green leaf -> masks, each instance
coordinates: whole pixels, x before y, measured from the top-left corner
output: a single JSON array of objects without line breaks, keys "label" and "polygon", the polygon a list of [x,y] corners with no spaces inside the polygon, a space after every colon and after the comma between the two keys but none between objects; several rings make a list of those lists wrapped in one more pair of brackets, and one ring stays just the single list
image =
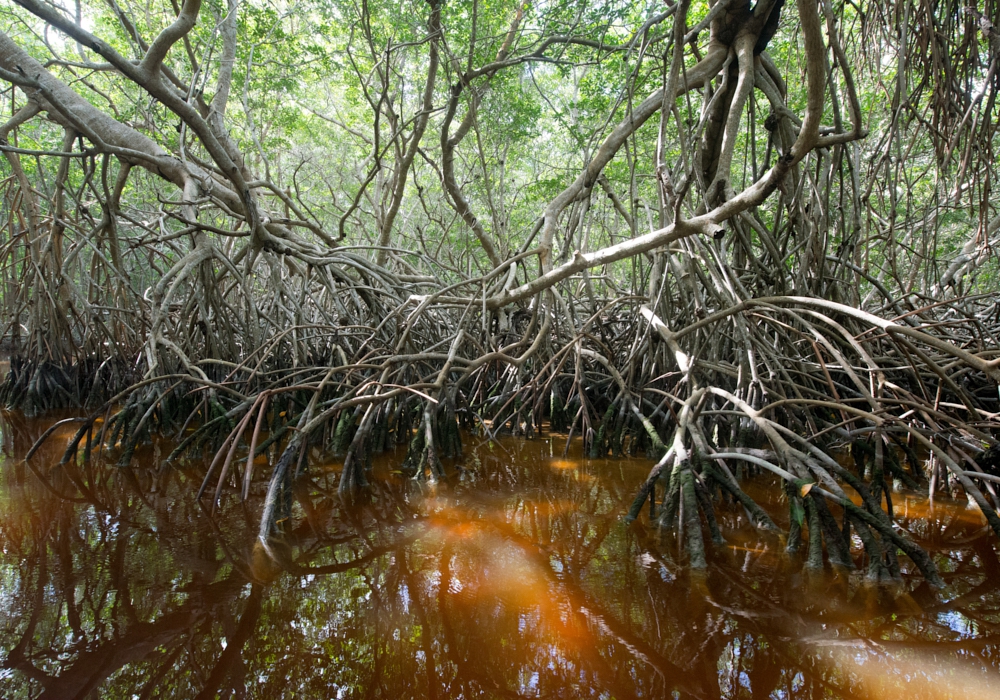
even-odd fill
[{"label": "green leaf", "polygon": [[803,507],[801,503],[798,499],[792,499],[790,502],[790,512],[792,520],[801,527],[804,521],[804,517],[805,515]]}]

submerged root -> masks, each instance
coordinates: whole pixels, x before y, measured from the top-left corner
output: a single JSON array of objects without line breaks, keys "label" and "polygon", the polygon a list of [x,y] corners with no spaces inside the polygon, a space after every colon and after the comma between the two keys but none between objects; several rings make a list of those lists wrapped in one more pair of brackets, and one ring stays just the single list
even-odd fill
[{"label": "submerged root", "polygon": [[[964,491],[1000,538],[998,446],[1000,295],[973,277],[992,260],[1000,219],[990,219],[993,83],[958,121],[953,107],[968,96],[935,80],[941,61],[905,60],[928,119],[868,119],[858,95],[882,80],[843,50],[859,43],[834,3],[717,3],[696,29],[683,2],[635,31],[668,43],[658,95],[631,100],[649,87],[649,71],[629,71],[609,112],[553,139],[552,163],[580,161],[579,143],[587,143],[584,169],[560,191],[509,184],[537,180],[538,156],[513,119],[489,120],[482,96],[525,62],[558,60],[593,67],[633,43],[595,42],[583,34],[613,16],[606,7],[565,36],[551,35],[562,6],[514,12],[494,51],[468,50],[469,64],[446,91],[438,77],[440,51],[477,34],[441,21],[440,2],[427,5],[427,40],[386,46],[394,61],[428,66],[423,99],[402,99],[409,70],[357,74],[375,118],[367,135],[357,111],[346,118],[362,131],[330,133],[332,162],[299,148],[249,159],[227,132],[225,113],[237,41],[227,39],[215,86],[193,58],[167,81],[137,79],[156,70],[156,52],[138,45],[104,57],[121,68],[132,54],[148,54],[149,67],[114,73],[119,98],[145,100],[176,120],[182,138],[152,140],[125,121],[96,83],[64,80],[72,66],[40,63],[9,37],[2,55],[12,115],[0,128],[0,141],[11,144],[28,124],[39,150],[3,147],[9,175],[0,183],[4,325],[0,344],[13,357],[0,400],[31,414],[79,405],[99,413],[64,456],[106,449],[127,465],[154,433],[178,435],[170,460],[209,457],[203,492],[248,494],[258,453],[276,464],[267,492],[295,476],[308,448],[344,457],[341,492],[363,489],[372,454],[406,444],[404,470],[419,478],[441,478],[462,452],[458,415],[493,437],[565,430],[592,458],[627,455],[672,456],[642,487],[627,517],[638,518],[646,501],[658,526],[679,531],[693,566],[702,567],[720,534],[713,510],[721,498],[736,505],[757,528],[779,530],[744,486],[765,472],[788,487],[788,549],[803,551],[809,568],[852,566],[851,531],[859,534],[874,578],[899,575],[898,549],[939,582],[929,558],[893,528],[895,488]],[[979,80],[981,42],[942,40],[933,57],[954,55],[955,86]],[[805,78],[787,81],[767,50],[779,25],[794,27]],[[954,5],[909,15],[914,47],[925,47],[957,15]],[[890,46],[877,33],[896,29],[876,23],[859,35],[862,46]],[[861,472],[841,468],[832,455],[853,445]],[[658,118],[656,149],[629,149]],[[336,163],[361,161],[370,165],[360,185]],[[340,181],[346,190],[298,186],[306,174],[316,182]],[[976,231],[954,260],[941,264],[960,238]],[[171,18],[159,48],[179,38]],[[846,498],[844,482],[863,495],[861,507]],[[888,142],[914,157],[883,157]],[[885,132],[867,142],[863,123],[874,125]],[[940,187],[913,187],[929,171]],[[45,3],[23,3],[42,22]]]},{"label": "submerged root", "polygon": [[[453,335],[449,354],[401,355],[386,350],[385,360],[287,369],[242,366],[199,378],[183,372],[148,379],[79,423],[62,459],[87,458],[98,448],[113,452],[121,465],[131,462],[139,446],[159,432],[179,438],[167,461],[212,455],[201,489],[217,501],[231,491],[245,499],[250,490],[256,456],[269,455],[282,479],[294,479],[309,445],[345,460],[338,491],[350,497],[366,488],[373,455],[403,444],[402,471],[417,479],[444,479],[445,461],[462,457],[462,419],[493,437],[496,431],[525,432],[545,426],[583,437],[590,457],[659,452],[664,456],[640,487],[626,518],[639,519],[648,501],[650,521],[663,531],[675,531],[692,566],[700,569],[710,560],[711,546],[724,540],[715,511],[734,504],[756,528],[781,533],[773,518],[743,488],[748,481],[769,473],[784,482],[788,508],[787,551],[802,554],[807,569],[865,567],[870,581],[895,580],[901,576],[897,550],[912,560],[930,583],[941,583],[930,557],[893,526],[895,488],[933,489],[945,483],[965,491],[980,507],[992,528],[1000,534],[1000,522],[991,503],[995,473],[992,423],[965,419],[945,405],[988,404],[953,381],[942,383],[941,393],[958,390],[957,402],[939,401],[937,407],[920,399],[937,373],[918,363],[890,373],[873,359],[888,356],[896,341],[887,333],[875,339],[850,311],[816,300],[793,310],[774,300],[728,309],[673,332],[652,315],[648,326],[621,313],[615,320],[621,334],[654,331],[661,342],[642,354],[644,370],[625,377],[606,353],[579,347],[586,336],[576,335],[548,356],[541,341],[526,348],[527,357],[505,356],[518,371],[505,371],[502,363],[478,361],[471,331]],[[819,335],[840,369],[778,353],[784,336],[772,333],[778,319]],[[679,352],[679,338],[696,335],[718,354],[749,347],[770,371],[766,392],[760,374]],[[950,355],[966,381],[993,373],[956,348]],[[831,455],[850,450],[856,468],[845,468]],[[845,483],[863,497],[860,506],[849,501],[839,484]],[[940,348],[942,342],[920,334],[925,347]],[[414,331],[412,323],[392,331],[406,336]],[[883,382],[879,397],[870,391],[875,380]],[[854,333],[842,332],[848,322],[855,322]],[[930,463],[929,480],[923,477],[924,462]],[[851,551],[853,533],[862,549]],[[370,351],[361,341],[354,352]],[[933,431],[921,418],[934,419]]]},{"label": "submerged root", "polygon": [[[527,436],[547,428],[581,438],[590,458],[646,454],[662,457],[628,509],[627,519],[639,519],[648,501],[650,519],[660,530],[676,532],[692,567],[704,567],[711,558],[711,544],[723,541],[716,508],[734,505],[756,527],[777,533],[782,530],[743,486],[765,473],[784,482],[789,512],[786,549],[802,556],[807,569],[866,567],[870,580],[893,580],[901,576],[897,550],[910,558],[930,583],[941,583],[930,557],[893,526],[896,489],[932,490],[944,484],[972,497],[1000,537],[993,482],[998,479],[994,393],[1000,370],[953,341],[966,328],[972,338],[975,321],[952,322],[945,338],[927,316],[925,326],[896,325],[855,308],[813,297],[757,297],[700,312],[680,286],[671,302],[676,330],[665,325],[656,309],[618,298],[587,319],[567,320],[554,290],[509,318],[505,347],[489,334],[491,310],[478,303],[435,304],[430,297],[408,298],[405,285],[356,273],[385,292],[380,298],[359,281],[344,295],[366,322],[357,333],[325,319],[310,336],[280,332],[235,361],[196,360],[195,345],[171,362],[161,343],[147,377],[79,423],[64,460],[104,448],[125,465],[155,433],[178,436],[168,461],[211,456],[201,489],[216,503],[230,493],[246,499],[254,478],[254,458],[267,454],[281,478],[294,480],[309,448],[344,458],[339,492],[349,498],[367,487],[373,455],[405,444],[401,470],[417,479],[445,479],[445,461],[462,457],[462,421],[494,439],[500,432]],[[33,391],[35,397],[70,392],[62,370],[13,364],[4,391]],[[832,455],[852,450],[856,469],[844,468]],[[839,484],[847,484],[863,497],[860,506],[851,502]],[[468,283],[489,288],[489,276]],[[92,380],[108,369],[92,366]],[[862,549],[851,551],[853,533]]]},{"label": "submerged root", "polygon": [[403,462],[403,471],[418,479],[428,478],[432,480],[445,477],[446,473],[438,453],[436,442],[437,425],[435,419],[435,414],[430,402],[426,402],[423,408],[420,421],[411,441],[405,458]]}]

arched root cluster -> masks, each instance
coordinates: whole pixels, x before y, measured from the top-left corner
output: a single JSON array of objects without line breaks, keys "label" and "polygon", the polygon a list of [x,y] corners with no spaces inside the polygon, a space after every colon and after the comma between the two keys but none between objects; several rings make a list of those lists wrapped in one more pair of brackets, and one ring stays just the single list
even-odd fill
[{"label": "arched root cluster", "polygon": [[[942,584],[932,559],[893,523],[895,490],[959,489],[975,501],[998,536],[1000,523],[995,511],[995,368],[964,348],[981,326],[965,318],[951,324],[946,338],[921,314],[919,323],[896,324],[832,301],[803,297],[751,298],[671,330],[651,308],[626,300],[612,302],[575,326],[557,313],[554,294],[514,313],[510,327],[500,330],[496,314],[483,315],[480,307],[407,298],[376,324],[333,329],[294,341],[300,358],[317,353],[316,340],[323,338],[328,361],[281,367],[289,333],[239,365],[205,364],[204,378],[180,371],[143,381],[83,422],[63,459],[89,455],[98,447],[116,450],[122,464],[153,431],[175,435],[177,444],[167,461],[212,454],[199,497],[246,497],[255,478],[269,481],[261,532],[267,534],[281,495],[307,466],[310,449],[343,459],[340,493],[353,498],[367,488],[373,455],[398,448],[401,473],[416,479],[446,479],[462,454],[462,436],[536,435],[549,430],[565,435],[565,445],[580,435],[590,458],[631,454],[659,458],[627,516],[635,520],[648,504],[649,522],[680,537],[692,568],[706,567],[708,543],[723,541],[714,510],[722,501],[738,505],[756,527],[784,534],[789,551],[802,551],[807,569],[866,567],[869,581],[899,580],[901,551],[931,584]],[[764,472],[783,481],[789,516],[784,530],[741,486]]]}]

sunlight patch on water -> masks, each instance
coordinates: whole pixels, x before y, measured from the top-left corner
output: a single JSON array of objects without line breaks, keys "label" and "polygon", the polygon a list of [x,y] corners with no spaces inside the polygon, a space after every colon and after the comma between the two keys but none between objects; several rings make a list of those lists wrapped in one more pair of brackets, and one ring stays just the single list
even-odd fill
[{"label": "sunlight patch on water", "polygon": [[[1000,614],[1000,560],[979,513],[963,500],[942,498],[931,504],[906,492],[892,494],[898,524],[931,550],[950,587],[945,594],[927,591],[902,556],[904,581],[884,587],[864,584],[866,564],[856,547],[857,569],[851,573],[803,572],[803,553],[787,554],[785,538],[753,527],[740,506],[717,498],[714,506],[725,545],[708,547],[709,568],[701,576],[689,570],[681,537],[651,527],[646,510],[629,526],[621,521],[651,465],[640,459],[587,459],[577,442],[563,459],[549,441],[512,441],[469,448],[461,472],[428,484],[400,475],[401,452],[380,457],[372,477],[373,498],[346,507],[337,496],[338,460],[318,457],[288,495],[294,501],[268,551],[258,540],[257,521],[269,470],[261,463],[247,503],[229,486],[214,516],[194,496],[208,463],[162,469],[159,461],[171,447],[145,446],[131,469],[98,459],[53,469],[76,426],[69,425],[27,465],[9,457],[0,472],[0,650],[24,646],[51,683],[90,683],[95,671],[87,650],[102,650],[119,661],[97,680],[108,697],[125,697],[167,659],[159,685],[167,698],[194,697],[202,688],[189,669],[239,661],[251,682],[248,697],[360,697],[372,687],[379,698],[533,697],[706,698],[968,700],[999,696],[1000,654],[992,633]],[[748,476],[743,486],[784,527],[788,504],[772,479]],[[22,454],[50,423],[19,420],[3,426],[11,455]],[[30,698],[37,681],[12,666],[0,695]],[[152,635],[169,656],[140,647]],[[26,629],[35,614],[41,622],[35,630]]]},{"label": "sunlight patch on water", "polygon": [[821,656],[831,669],[849,676],[856,682],[857,697],[862,700],[996,700],[1000,695],[1000,676],[973,663],[964,663],[951,657],[910,648],[898,653],[883,651],[836,649]]}]

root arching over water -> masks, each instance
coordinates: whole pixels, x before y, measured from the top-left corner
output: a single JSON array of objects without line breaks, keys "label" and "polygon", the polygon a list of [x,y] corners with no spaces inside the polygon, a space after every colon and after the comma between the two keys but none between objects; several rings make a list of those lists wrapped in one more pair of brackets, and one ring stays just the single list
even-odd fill
[{"label": "root arching over water", "polygon": [[[462,434],[535,436],[554,427],[582,439],[590,457],[643,453],[657,461],[626,516],[633,520],[648,509],[651,525],[678,535],[692,567],[706,566],[706,548],[723,541],[713,511],[721,499],[739,503],[756,527],[784,534],[789,551],[803,549],[807,569],[862,567],[873,582],[900,578],[900,552],[934,585],[943,585],[932,558],[892,524],[895,487],[961,490],[977,503],[995,534],[1000,535],[995,492],[995,366],[973,350],[983,327],[976,317],[931,321],[941,309],[917,310],[893,322],[848,306],[812,297],[784,296],[738,300],[713,312],[699,311],[679,293],[670,300],[672,328],[663,321],[668,308],[662,294],[658,310],[633,299],[610,299],[588,318],[574,321],[560,314],[556,291],[510,313],[510,326],[501,331],[497,316],[475,301],[490,278],[467,281],[475,291],[465,303],[406,292],[403,286],[381,296],[399,301],[368,323],[348,327],[301,324],[299,338],[283,332],[241,363],[203,362],[203,378],[180,371],[147,379],[81,423],[63,459],[86,458],[97,449],[117,449],[123,464],[153,431],[178,437],[170,460],[214,452],[199,495],[208,501],[245,496],[254,475],[271,479],[260,531],[266,541],[284,493],[303,468],[305,452],[315,449],[343,457],[340,495],[355,498],[365,489],[372,456],[395,446],[406,447],[400,470],[414,479],[445,479],[448,459],[462,455]],[[786,532],[743,490],[747,481],[766,471],[787,483],[788,524]],[[282,366],[289,352],[302,358],[297,367]],[[254,457],[262,455],[273,465],[268,473]],[[865,554],[851,551],[855,533]]]},{"label": "root arching over water", "polygon": [[[10,176],[1,182],[10,239],[1,250],[12,361],[0,398],[29,412],[83,404],[88,410],[62,459],[113,449],[123,465],[154,432],[177,437],[169,462],[211,453],[198,496],[209,501],[246,496],[255,477],[269,480],[259,537],[265,545],[292,484],[316,449],[344,459],[338,491],[347,500],[365,492],[373,454],[405,445],[400,471],[414,479],[441,480],[463,450],[463,435],[531,437],[552,429],[580,439],[591,457],[646,454],[656,462],[628,513],[677,534],[692,568],[706,567],[706,549],[723,540],[714,512],[722,498],[739,504],[756,527],[783,533],[790,551],[805,547],[807,568],[863,566],[872,581],[899,579],[902,553],[934,585],[943,583],[932,558],[893,524],[894,487],[960,490],[976,503],[997,537],[1000,302],[995,294],[964,296],[954,282],[984,259],[972,245],[940,276],[934,251],[914,254],[901,274],[899,249],[916,250],[918,241],[893,239],[904,225],[937,226],[937,199],[920,220],[896,221],[898,184],[873,194],[881,174],[862,183],[864,116],[832,3],[722,3],[689,27],[686,1],[653,18],[622,46],[543,33],[517,4],[488,62],[476,67],[474,28],[465,71],[443,60],[442,3],[428,2],[426,36],[384,54],[419,51],[425,86],[411,119],[401,118],[388,83],[372,102],[375,120],[371,169],[333,219],[293,183],[278,183],[268,167],[257,177],[223,121],[235,61],[237,4],[218,23],[222,59],[212,102],[163,64],[168,48],[192,31],[201,3],[188,2],[134,62],[66,16],[35,0],[16,0],[25,13],[102,56],[104,69],[178,119],[176,153],[83,98],[6,34],[0,34],[0,76],[28,100],[0,130]],[[503,205],[475,200],[456,175],[456,151],[469,133],[481,137],[477,111],[494,78],[514,66],[558,61],[545,51],[571,45],[594,53],[584,65],[658,45],[663,64],[640,80],[638,67],[571,183],[544,202],[525,231],[504,236]],[[803,75],[794,97],[767,49],[784,13],[794,12]],[[766,471],[787,485],[787,532],[747,494],[747,482]],[[9,147],[5,138],[44,113],[60,133],[61,151]],[[971,135],[962,126],[912,138],[940,155]],[[31,179],[27,158],[56,158],[56,177]],[[436,108],[438,71],[452,81],[440,110]],[[494,214],[493,237],[473,212],[474,203]],[[655,143],[652,170],[637,160],[643,143]],[[884,142],[908,137],[895,115]],[[613,159],[627,160],[628,177],[611,180]],[[883,162],[901,182],[906,158]],[[882,235],[879,261],[861,249]],[[980,234],[996,234],[984,203]],[[440,128],[440,146],[421,141],[431,128]],[[394,124],[383,145],[382,116]],[[404,199],[412,227],[399,223]],[[977,189],[962,180],[957,197]]]}]

